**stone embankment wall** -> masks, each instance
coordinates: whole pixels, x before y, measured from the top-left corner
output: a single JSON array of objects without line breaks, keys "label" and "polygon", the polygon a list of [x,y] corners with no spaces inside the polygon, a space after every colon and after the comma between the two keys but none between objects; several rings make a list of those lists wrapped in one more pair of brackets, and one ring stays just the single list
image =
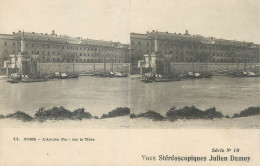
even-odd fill
[{"label": "stone embankment wall", "polygon": [[[73,63],[38,63],[38,67],[37,68],[39,73],[46,73],[63,72],[72,73],[73,71]],[[94,63],[74,63],[74,72],[77,73],[82,73],[90,71],[93,71],[95,67],[96,72],[97,71],[104,71],[104,63],[95,63],[95,66]],[[118,68],[116,63],[112,65],[111,63],[106,63],[106,71],[112,71],[125,73],[129,73],[130,64],[128,63],[122,63],[118,64]]]},{"label": "stone embankment wall", "polygon": [[195,72],[204,72],[209,71],[207,72],[212,72],[219,71],[216,73],[224,73],[228,72],[225,70],[232,70],[236,71],[238,66],[240,71],[244,69],[245,66],[247,71],[260,72],[260,63],[253,63],[249,64],[239,63],[238,65],[235,63],[207,63],[209,64],[203,63],[181,63],[171,63],[170,65],[170,69],[172,73],[178,73],[194,71]]}]

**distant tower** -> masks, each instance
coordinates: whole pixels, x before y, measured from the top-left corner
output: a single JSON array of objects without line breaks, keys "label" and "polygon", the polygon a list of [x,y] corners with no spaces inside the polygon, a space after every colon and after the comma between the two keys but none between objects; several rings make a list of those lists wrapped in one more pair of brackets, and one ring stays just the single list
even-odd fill
[{"label": "distant tower", "polygon": [[52,34],[50,35],[55,35],[55,30],[52,30]]},{"label": "distant tower", "polygon": [[158,45],[158,31],[156,29],[155,41],[154,39],[155,44],[155,48],[154,49],[155,53],[159,50]]},{"label": "distant tower", "polygon": [[25,51],[25,46],[24,35],[24,31],[22,31],[22,35],[21,46],[21,53],[24,53]]},{"label": "distant tower", "polygon": [[185,35],[189,35],[188,30],[185,30]]}]

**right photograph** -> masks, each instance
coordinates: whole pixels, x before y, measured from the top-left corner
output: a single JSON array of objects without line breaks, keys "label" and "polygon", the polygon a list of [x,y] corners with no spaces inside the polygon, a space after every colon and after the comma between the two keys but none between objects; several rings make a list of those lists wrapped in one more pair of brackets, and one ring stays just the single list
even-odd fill
[{"label": "right photograph", "polygon": [[131,117],[130,124],[131,128],[260,128],[260,30],[260,6],[257,0],[244,1],[240,0],[220,0],[216,1],[210,0],[181,0],[131,0],[130,42],[131,52],[130,101]]}]

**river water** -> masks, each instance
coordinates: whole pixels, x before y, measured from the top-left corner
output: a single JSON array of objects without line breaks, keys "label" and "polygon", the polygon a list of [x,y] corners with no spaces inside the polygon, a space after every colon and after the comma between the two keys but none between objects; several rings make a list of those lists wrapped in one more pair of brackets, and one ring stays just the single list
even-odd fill
[{"label": "river water", "polygon": [[130,86],[131,90],[129,90],[129,78],[110,78],[88,77],[81,77],[77,79],[58,79],[45,82],[31,83],[23,83],[11,84],[6,82],[6,79],[0,78],[0,114],[7,114],[20,110],[33,115],[40,107],[51,108],[54,106],[63,106],[71,111],[82,107],[93,115],[100,116],[118,107],[131,107],[131,113],[140,113],[149,110],[153,110],[159,112],[164,115],[173,106],[178,108],[193,105],[201,109],[205,109],[211,107],[215,107],[225,115],[232,115],[239,112],[244,109],[251,106],[260,106],[260,77],[254,78],[233,78],[222,76],[218,76],[208,79],[186,80],[174,82],[148,83],[143,83],[138,79],[130,79]]},{"label": "river water", "polygon": [[54,106],[63,106],[68,109],[72,111],[78,108],[84,107],[86,111],[91,113],[92,115],[99,116],[112,110],[118,107],[130,106],[129,99],[129,78],[110,78],[88,77],[81,77],[77,79],[59,79],[51,80],[46,82],[28,83],[21,83],[13,84],[6,82],[6,79],[0,79],[0,114],[5,114],[12,113],[19,110],[33,115],[40,107],[51,108]]},{"label": "river water", "polygon": [[233,115],[234,113],[238,113],[244,109],[251,106],[260,106],[260,77],[250,78],[234,78],[222,76],[214,76],[216,77],[191,80],[186,80],[174,82],[146,83],[141,83],[140,80],[134,79],[130,80],[131,94],[131,113],[139,113],[144,112],[148,110],[153,110],[165,115],[168,110],[173,106],[178,108],[186,106],[194,106],[201,109],[207,109],[205,108],[215,107],[225,115]]}]

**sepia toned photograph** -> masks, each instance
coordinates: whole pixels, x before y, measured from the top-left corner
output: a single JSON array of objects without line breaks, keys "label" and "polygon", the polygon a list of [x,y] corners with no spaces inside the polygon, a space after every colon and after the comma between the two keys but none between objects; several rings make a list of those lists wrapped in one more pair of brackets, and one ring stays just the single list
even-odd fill
[{"label": "sepia toned photograph", "polygon": [[1,0],[0,45],[0,62],[1,66],[0,71],[1,76],[0,83],[0,102],[1,126],[26,127],[58,127],[109,128],[129,128],[129,122],[130,106],[129,99],[129,73],[130,67],[129,63],[130,57],[129,34],[129,1],[78,1],[80,2],[56,0],[58,1],[41,1],[25,0],[7,1]]},{"label": "sepia toned photograph", "polygon": [[73,165],[111,165],[115,166],[128,165],[132,166],[136,165],[217,166],[259,166],[260,113],[260,0],[0,0],[0,166]]},{"label": "sepia toned photograph", "polygon": [[182,1],[170,0],[161,1],[155,0],[150,1],[144,0],[131,0],[131,7],[130,41],[131,49],[131,76],[130,80],[131,116],[131,127],[136,128],[260,128],[260,101],[260,66],[259,62],[260,58],[260,45],[259,2],[251,0],[249,1],[233,0],[225,1],[212,1],[198,0],[192,1],[186,0]]}]

